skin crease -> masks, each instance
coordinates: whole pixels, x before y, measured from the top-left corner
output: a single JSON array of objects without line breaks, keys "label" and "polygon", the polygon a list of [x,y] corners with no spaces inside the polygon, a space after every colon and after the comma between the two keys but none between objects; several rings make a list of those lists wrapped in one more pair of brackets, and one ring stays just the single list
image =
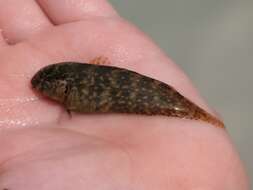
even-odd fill
[{"label": "skin crease", "polygon": [[54,0],[41,0],[36,2],[32,0],[16,0],[0,1],[0,27],[3,31],[0,41],[0,137],[0,190],[5,189],[15,190],[32,189],[44,190],[57,189],[74,189],[109,190],[113,189],[150,190],[157,189],[161,190],[170,189],[179,190],[183,189],[196,190],[245,190],[249,189],[246,175],[241,162],[225,130],[216,128],[203,122],[161,117],[148,117],[120,115],[85,115],[75,114],[71,120],[60,106],[36,94],[29,86],[31,78],[37,70],[48,64],[64,61],[73,61],[86,62],[97,56],[102,55],[110,58],[112,65],[124,67],[158,79],[173,86],[184,95],[200,106],[210,111],[182,71],[157,48],[146,36],[117,15],[107,2],[103,0],[61,0],[61,5]]}]

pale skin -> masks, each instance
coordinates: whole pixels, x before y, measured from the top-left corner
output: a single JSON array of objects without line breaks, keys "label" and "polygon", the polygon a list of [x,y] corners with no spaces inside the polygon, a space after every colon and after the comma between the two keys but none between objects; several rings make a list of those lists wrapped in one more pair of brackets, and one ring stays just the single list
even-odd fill
[{"label": "pale skin", "polygon": [[137,190],[185,190],[249,190],[248,181],[242,164],[236,152],[226,131],[203,122],[163,117],[154,117],[119,115],[83,115],[72,113],[71,120],[62,107],[36,94],[30,87],[30,79],[37,70],[48,64],[64,61],[72,61],[87,62],[98,56],[104,56],[109,57],[111,65],[127,68],[158,79],[171,85],[187,97],[208,111],[212,112],[198,94],[187,77],[152,41],[136,28],[118,16],[115,10],[105,0],[63,0],[59,3],[54,0],[12,0],[8,1],[0,0],[0,27],[2,31],[0,38],[0,135],[0,189],[21,190],[79,189],[102,190],[126,189]]}]

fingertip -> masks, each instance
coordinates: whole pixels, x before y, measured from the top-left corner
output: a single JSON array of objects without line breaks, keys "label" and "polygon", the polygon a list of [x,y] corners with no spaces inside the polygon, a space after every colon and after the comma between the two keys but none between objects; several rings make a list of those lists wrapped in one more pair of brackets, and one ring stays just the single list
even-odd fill
[{"label": "fingertip", "polygon": [[89,18],[92,17],[112,17],[117,16],[117,13],[108,1],[104,0],[78,0],[72,1],[66,0],[62,0],[60,4],[56,1],[52,0],[37,0],[40,5],[44,10],[49,18],[57,25],[58,24],[62,24],[70,22],[79,21],[83,19]]},{"label": "fingertip", "polygon": [[[38,5],[34,0],[10,0],[8,1],[0,1],[0,27],[4,32],[5,41],[9,44],[15,44],[22,41],[27,39],[31,36],[37,34],[51,26],[51,24]],[[5,39],[8,38],[8,41]]]}]

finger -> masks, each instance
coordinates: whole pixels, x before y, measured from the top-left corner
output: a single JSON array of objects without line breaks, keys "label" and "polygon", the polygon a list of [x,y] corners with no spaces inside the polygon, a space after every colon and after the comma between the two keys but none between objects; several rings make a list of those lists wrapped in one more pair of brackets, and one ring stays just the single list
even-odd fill
[{"label": "finger", "polygon": [[0,27],[3,31],[4,36],[7,38],[9,43],[16,43],[28,38],[28,37],[45,29],[52,25],[48,19],[38,5],[34,0],[7,0],[9,1],[0,0]]},{"label": "finger", "polygon": [[116,12],[109,3],[105,0],[77,0],[73,1],[67,0],[60,0],[60,4],[58,0],[37,0],[48,16],[55,24],[61,24],[69,22],[78,21],[84,19],[88,17],[111,17],[117,15]]}]

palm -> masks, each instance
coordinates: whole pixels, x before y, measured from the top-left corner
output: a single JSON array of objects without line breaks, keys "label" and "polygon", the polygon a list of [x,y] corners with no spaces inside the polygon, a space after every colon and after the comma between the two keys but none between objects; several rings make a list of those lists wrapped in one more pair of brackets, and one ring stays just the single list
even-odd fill
[{"label": "palm", "polygon": [[[220,179],[225,175],[226,168],[231,168],[236,173],[242,174],[241,166],[234,167],[235,163],[230,164],[225,162],[228,156],[233,155],[234,162],[239,163],[238,159],[234,154],[224,132],[210,127],[200,127],[206,124],[159,117],[148,117],[117,115],[84,115],[74,114],[70,120],[62,107],[35,94],[30,87],[30,79],[39,68],[49,64],[64,61],[74,61],[87,62],[97,56],[104,56],[109,57],[112,65],[124,67],[144,73],[169,83],[200,104],[202,104],[201,100],[197,97],[185,76],[165,57],[163,53],[148,40],[144,35],[112,13],[113,17],[92,17],[75,22],[70,22],[43,30],[38,33],[18,39],[12,38],[18,43],[12,46],[4,45],[0,48],[1,67],[0,72],[0,87],[3,91],[0,95],[0,125],[1,129],[14,128],[19,128],[23,130],[4,130],[0,135],[0,150],[5,153],[0,155],[0,188],[21,189],[75,189],[158,189],[179,188],[177,180],[187,179],[182,186],[194,188],[200,180],[199,187],[206,187],[205,185],[210,183],[221,189],[226,188]],[[215,138],[220,138],[222,142],[219,148],[228,151],[223,158],[213,156],[218,154],[218,149],[211,144]],[[212,166],[213,162],[220,163],[220,170],[225,171],[218,173]],[[234,175],[232,187],[239,184],[240,177]],[[214,176],[210,182],[209,175]],[[203,147],[200,153],[198,146]],[[200,158],[197,154],[206,155]],[[188,170],[193,171],[190,177]],[[181,78],[179,83],[177,77]]]}]

